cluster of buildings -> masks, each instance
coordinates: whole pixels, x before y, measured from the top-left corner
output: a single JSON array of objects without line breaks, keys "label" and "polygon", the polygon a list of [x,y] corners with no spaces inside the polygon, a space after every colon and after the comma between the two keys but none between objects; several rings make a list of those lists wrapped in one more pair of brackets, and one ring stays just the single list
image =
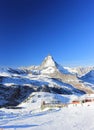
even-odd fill
[{"label": "cluster of buildings", "polygon": [[41,109],[43,109],[47,107],[51,108],[58,107],[58,108],[67,107],[71,104],[72,105],[73,103],[73,106],[76,106],[80,104],[80,105],[84,105],[82,104],[87,103],[94,102],[94,96],[89,96],[91,95],[80,98],[72,100],[70,103],[67,103],[65,104],[58,101],[50,102],[52,103],[46,103],[44,100],[41,105]]}]

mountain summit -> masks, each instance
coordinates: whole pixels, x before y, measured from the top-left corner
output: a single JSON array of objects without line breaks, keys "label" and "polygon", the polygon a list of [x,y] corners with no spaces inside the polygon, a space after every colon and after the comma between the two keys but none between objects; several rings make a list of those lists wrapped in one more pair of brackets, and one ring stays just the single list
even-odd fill
[{"label": "mountain summit", "polygon": [[46,57],[45,58],[41,65],[42,68],[51,67],[55,67],[56,66],[56,62],[55,61],[51,55],[49,55]]},{"label": "mountain summit", "polygon": [[44,74],[49,74],[59,72],[65,74],[70,74],[70,72],[59,64],[57,63],[51,55],[49,55],[46,57],[45,58],[40,66],[41,73]]}]

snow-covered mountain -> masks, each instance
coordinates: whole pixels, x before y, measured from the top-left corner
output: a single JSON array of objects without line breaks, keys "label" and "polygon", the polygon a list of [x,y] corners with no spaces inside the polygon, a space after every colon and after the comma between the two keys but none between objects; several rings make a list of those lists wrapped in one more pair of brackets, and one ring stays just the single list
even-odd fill
[{"label": "snow-covered mountain", "polygon": [[55,61],[51,55],[48,55],[43,61],[39,68],[40,69],[42,74],[50,74],[55,72],[58,71],[64,74],[70,74],[70,72],[66,69],[64,68]]},{"label": "snow-covered mountain", "polygon": [[[82,81],[87,82],[92,84],[94,84],[94,70],[92,70],[83,76],[81,78]],[[94,86],[94,85],[93,85],[93,86]]]},{"label": "snow-covered mountain", "polygon": [[18,69],[8,68],[0,68],[0,107],[15,106],[16,106],[28,99],[32,93],[43,92],[47,92],[52,94],[56,94],[73,95],[71,94],[78,95],[82,95],[86,93],[94,93],[94,89],[91,88],[93,87],[89,85],[84,83],[83,77],[78,77],[79,73],[77,76],[78,71],[64,67],[63,67],[56,62],[53,58],[52,56],[48,55],[39,66],[35,66],[16,68]]},{"label": "snow-covered mountain", "polygon": [[92,70],[94,70],[94,67],[76,67],[72,68],[68,67],[63,67],[66,69],[71,73],[74,74],[76,74],[81,77],[82,76],[86,74]]}]

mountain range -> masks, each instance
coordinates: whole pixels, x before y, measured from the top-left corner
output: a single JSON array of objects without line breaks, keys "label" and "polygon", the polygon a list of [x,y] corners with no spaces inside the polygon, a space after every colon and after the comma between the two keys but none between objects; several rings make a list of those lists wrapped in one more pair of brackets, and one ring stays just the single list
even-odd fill
[{"label": "mountain range", "polygon": [[39,66],[21,67],[16,69],[12,68],[0,68],[0,107],[17,106],[28,99],[31,95],[33,93],[41,92],[45,92],[54,94],[73,95],[82,95],[88,93],[88,94],[93,93],[94,93],[94,67],[78,67],[76,68],[64,67],[56,62],[52,56],[50,55],[48,55]]}]

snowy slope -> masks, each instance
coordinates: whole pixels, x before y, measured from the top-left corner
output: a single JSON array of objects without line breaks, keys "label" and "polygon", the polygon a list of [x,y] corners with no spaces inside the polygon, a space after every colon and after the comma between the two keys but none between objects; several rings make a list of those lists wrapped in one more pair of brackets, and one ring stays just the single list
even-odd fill
[{"label": "snowy slope", "polygon": [[78,72],[76,68],[64,67],[65,69],[69,71],[69,72],[73,74],[77,74]]},{"label": "snowy slope", "polygon": [[64,67],[66,70],[73,74],[77,74],[79,77],[83,76],[92,70],[94,70],[94,67],[89,67],[91,66],[87,67],[71,67],[73,68],[69,67]]},{"label": "snowy slope", "polygon": [[61,109],[59,108],[55,108],[51,110],[47,109],[46,109],[43,111],[37,111],[36,113],[32,113],[28,108],[26,112],[25,110],[23,111],[19,110],[19,112],[18,112],[15,110],[4,109],[4,108],[0,110],[0,116],[1,114],[0,121],[0,128],[4,128],[4,130],[15,130],[13,129],[20,130],[39,130],[47,130],[52,129],[61,130],[65,129],[63,130],[93,130],[94,128],[94,102],[90,103],[86,103],[82,105],[80,104],[76,106],[70,105]]},{"label": "snowy slope", "polygon": [[80,78],[84,81],[94,83],[94,70],[92,70],[86,74]]},{"label": "snowy slope", "polygon": [[82,83],[87,87],[89,87],[93,89],[94,91],[94,70],[92,70],[80,78]]}]

